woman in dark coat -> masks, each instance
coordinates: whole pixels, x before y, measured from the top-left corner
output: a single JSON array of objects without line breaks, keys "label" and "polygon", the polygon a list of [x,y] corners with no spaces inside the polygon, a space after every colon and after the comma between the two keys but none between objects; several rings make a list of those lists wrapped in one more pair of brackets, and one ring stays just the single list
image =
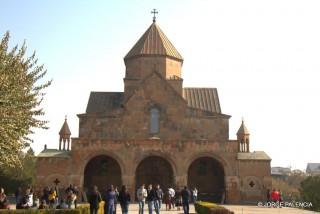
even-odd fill
[{"label": "woman in dark coat", "polygon": [[131,199],[130,200],[130,195],[125,185],[123,185],[121,191],[119,193],[119,202],[121,207],[122,213],[123,214],[128,214],[128,210],[130,201]]},{"label": "woman in dark coat", "polygon": [[97,214],[98,212],[99,207],[99,203],[100,203],[102,199],[101,200],[101,196],[98,190],[97,186],[93,186],[92,192],[90,193],[89,198],[90,210],[90,214]]}]

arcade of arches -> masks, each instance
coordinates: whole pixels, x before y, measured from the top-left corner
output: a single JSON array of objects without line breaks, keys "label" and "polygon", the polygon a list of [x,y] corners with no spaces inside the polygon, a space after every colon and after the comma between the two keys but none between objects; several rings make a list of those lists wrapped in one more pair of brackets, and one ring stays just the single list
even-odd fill
[{"label": "arcade of arches", "polygon": [[[199,195],[199,199],[217,202],[221,202],[225,190],[224,177],[224,170],[222,165],[216,160],[210,157],[200,157],[192,162],[188,169],[187,185],[190,188],[196,187],[201,193]],[[91,159],[86,165],[84,173],[84,181],[83,186],[86,190],[96,184],[101,191],[112,185],[119,187],[122,185],[121,169],[118,162],[114,159],[106,155],[100,155]],[[150,184],[154,185],[159,184],[164,190],[170,187],[177,188],[183,188],[176,185],[174,173],[170,162],[164,158],[157,156],[150,156],[143,159],[138,165],[135,172],[135,189],[137,189],[143,184],[147,185]]]}]

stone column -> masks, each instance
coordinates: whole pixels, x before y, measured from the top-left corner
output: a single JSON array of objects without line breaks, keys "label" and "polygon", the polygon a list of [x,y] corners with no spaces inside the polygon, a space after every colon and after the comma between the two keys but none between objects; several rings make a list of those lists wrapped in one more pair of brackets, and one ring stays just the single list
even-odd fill
[{"label": "stone column", "polygon": [[241,200],[240,191],[239,180],[238,176],[227,176],[225,177],[226,193],[226,203],[237,203]]},{"label": "stone column", "polygon": [[187,186],[187,175],[185,174],[183,175],[177,175],[175,178],[175,182],[174,180],[176,187],[182,188],[180,187]]}]

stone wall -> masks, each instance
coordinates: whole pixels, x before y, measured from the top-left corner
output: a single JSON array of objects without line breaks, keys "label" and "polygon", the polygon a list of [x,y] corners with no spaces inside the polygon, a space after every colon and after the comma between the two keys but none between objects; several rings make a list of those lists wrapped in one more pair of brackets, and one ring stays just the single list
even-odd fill
[{"label": "stone wall", "polygon": [[240,189],[241,197],[243,202],[251,202],[256,203],[258,199],[259,201],[263,201],[267,200],[266,195],[267,197],[267,190],[270,190],[272,186],[271,180],[270,169],[270,160],[239,160],[239,165]]},{"label": "stone wall", "polygon": [[124,141],[95,140],[74,138],[72,145],[72,153],[69,159],[45,158],[38,158],[37,165],[38,184],[41,186],[52,185],[54,179],[58,176],[64,186],[69,183],[82,187],[84,180],[84,171],[87,164],[92,158],[101,155],[105,155],[112,158],[117,161],[121,169],[122,184],[126,184],[133,195],[136,189],[135,178],[135,171],[141,161],[148,157],[153,156],[161,157],[168,161],[173,169],[175,186],[181,187],[188,184],[188,167],[197,159],[203,157],[210,157],[219,162],[223,167],[226,178],[229,176],[236,176],[237,170],[234,166],[236,166],[236,157],[237,145],[233,142],[218,143],[207,141],[182,141],[178,142],[174,141],[149,140],[141,141],[136,141],[132,140]]}]

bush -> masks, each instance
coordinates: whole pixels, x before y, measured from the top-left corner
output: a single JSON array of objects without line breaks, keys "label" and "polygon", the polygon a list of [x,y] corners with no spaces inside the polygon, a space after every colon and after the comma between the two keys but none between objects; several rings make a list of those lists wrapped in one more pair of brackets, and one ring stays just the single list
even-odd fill
[{"label": "bush", "polygon": [[8,213],[11,214],[88,214],[90,213],[89,204],[81,204],[75,209],[45,209],[41,210],[37,209],[27,209],[9,210],[0,210],[0,214]]},{"label": "bush", "polygon": [[301,184],[300,193],[303,201],[312,203],[312,207],[310,207],[310,209],[316,211],[320,211],[320,176],[310,176],[301,182]]},{"label": "bush", "polygon": [[200,201],[195,203],[195,209],[198,214],[233,214],[235,213],[223,207],[213,203],[207,202],[202,202]]}]

